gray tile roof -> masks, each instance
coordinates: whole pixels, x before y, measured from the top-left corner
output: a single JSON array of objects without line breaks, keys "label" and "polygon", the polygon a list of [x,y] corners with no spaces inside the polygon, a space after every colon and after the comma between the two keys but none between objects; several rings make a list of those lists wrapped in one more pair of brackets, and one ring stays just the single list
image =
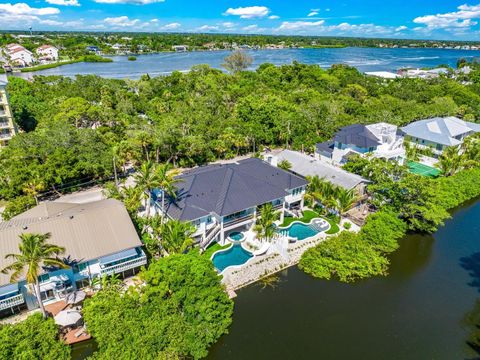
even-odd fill
[{"label": "gray tile roof", "polygon": [[365,125],[359,124],[355,124],[349,126],[343,127],[335,136],[335,141],[345,144],[352,145],[363,148],[375,147],[381,144],[375,135],[371,133]]},{"label": "gray tile roof", "polygon": [[331,165],[299,152],[287,150],[284,150],[277,154],[278,161],[285,160],[289,161],[292,165],[291,171],[305,177],[308,176],[314,176],[316,175],[336,185],[349,190],[361,183],[368,183],[368,181],[360,176],[353,174],[335,166]]},{"label": "gray tile roof", "polygon": [[[125,208],[121,202],[113,199],[108,199],[85,204],[79,204],[48,202],[40,205],[5,222],[0,222],[0,270],[12,261],[5,259],[5,254],[19,252],[18,246],[20,242],[19,235],[23,233],[51,233],[50,243],[65,247],[66,251],[63,256],[79,262],[93,259],[143,245]],[[0,274],[0,286],[9,283],[9,275]]]},{"label": "gray tile roof", "polygon": [[405,134],[417,138],[449,146],[460,145],[462,142],[454,138],[457,136],[464,135],[473,132],[480,132],[480,124],[469,122],[467,122],[455,117],[448,117],[442,118],[439,117],[435,118],[420,120],[401,128],[401,131]]},{"label": "gray tile roof", "polygon": [[287,195],[287,190],[307,185],[307,180],[278,168],[272,166],[257,158],[251,158],[234,163],[219,165],[212,165],[196,168],[177,177],[180,181],[177,185],[177,200],[166,199],[167,212],[170,217],[184,221],[197,219],[213,213],[221,216],[225,216],[281,198]]}]

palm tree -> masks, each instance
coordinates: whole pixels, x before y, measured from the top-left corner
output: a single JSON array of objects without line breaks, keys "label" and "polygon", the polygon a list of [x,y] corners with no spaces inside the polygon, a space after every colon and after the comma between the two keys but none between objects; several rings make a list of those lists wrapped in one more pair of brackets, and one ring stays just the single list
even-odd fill
[{"label": "palm tree", "polygon": [[406,151],[406,158],[412,161],[418,161],[420,158],[419,150],[417,146],[408,141],[404,141],[404,147]]},{"label": "palm tree", "polygon": [[194,242],[193,235],[196,229],[191,223],[187,222],[183,222],[176,220],[170,220],[160,226],[161,241],[161,245],[167,254],[182,253],[190,247]]},{"label": "palm tree", "polygon": [[337,194],[338,211],[342,217],[347,211],[351,209],[356,202],[357,200],[357,196],[354,190],[352,189],[348,190],[342,189],[344,188],[339,188]]},{"label": "palm tree", "polygon": [[439,157],[438,162],[436,165],[442,172],[445,176],[449,176],[453,175],[461,169],[463,164],[463,156],[459,154],[459,149],[454,146],[450,146],[452,147],[447,147]]},{"label": "palm tree", "polygon": [[273,208],[272,203],[267,203],[260,208],[260,217],[256,219],[255,230],[259,237],[268,241],[272,239],[275,234],[275,222],[278,218],[278,214]]},{"label": "palm tree", "polygon": [[25,233],[20,235],[21,242],[19,245],[19,254],[8,254],[4,257],[7,259],[11,258],[15,261],[0,271],[4,274],[11,272],[10,282],[15,283],[25,274],[27,283],[33,287],[36,297],[44,318],[48,317],[41,299],[39,279],[42,266],[52,266],[62,268],[68,268],[68,265],[64,264],[57,256],[65,252],[65,248],[56,245],[48,244],[47,241],[50,237],[50,233],[40,234]]},{"label": "palm tree", "polygon": [[287,171],[291,169],[292,167],[292,165],[288,160],[284,159],[278,163],[278,167],[282,169]]},{"label": "palm tree", "polygon": [[179,169],[174,169],[168,164],[163,164],[158,167],[158,177],[161,189],[162,189],[161,195],[162,215],[162,224],[165,211],[165,194],[167,194],[171,199],[175,200],[177,196],[177,189],[176,184],[181,181],[177,177],[180,173]]},{"label": "palm tree", "polygon": [[138,171],[134,176],[134,179],[137,187],[143,192],[146,202],[145,206],[146,210],[146,217],[149,218],[150,212],[151,198],[153,189],[160,187],[161,181],[158,173],[156,164],[150,161],[146,161],[148,162],[143,163]]}]

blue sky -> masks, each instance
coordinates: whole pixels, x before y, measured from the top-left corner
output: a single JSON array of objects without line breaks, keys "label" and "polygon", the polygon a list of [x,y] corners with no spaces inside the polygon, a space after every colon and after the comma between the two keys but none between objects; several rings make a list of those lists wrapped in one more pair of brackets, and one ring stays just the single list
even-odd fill
[{"label": "blue sky", "polygon": [[0,0],[0,30],[19,29],[27,30],[30,25],[35,30],[79,30],[114,31],[239,33],[381,37],[440,39],[480,40],[480,3],[451,0],[296,0],[210,0],[205,1],[191,0],[42,0],[7,2]]}]

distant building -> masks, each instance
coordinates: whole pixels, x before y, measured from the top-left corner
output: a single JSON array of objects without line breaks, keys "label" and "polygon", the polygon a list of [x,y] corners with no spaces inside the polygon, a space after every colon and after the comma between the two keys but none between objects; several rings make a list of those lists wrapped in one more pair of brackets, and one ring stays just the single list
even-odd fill
[{"label": "distant building", "polygon": [[186,45],[176,45],[172,46],[172,49],[177,52],[184,52],[188,51],[188,46]]},{"label": "distant building", "polygon": [[411,142],[421,147],[427,148],[431,148],[434,154],[438,155],[442,153],[444,149],[448,147],[461,145],[466,137],[475,133],[480,132],[480,124],[464,121],[455,117],[447,117],[443,118],[437,117],[438,118],[425,119],[414,122],[400,129],[406,141]]},{"label": "distant building", "polygon": [[344,127],[336,134],[334,140],[322,143],[316,144],[316,156],[320,159],[333,164],[343,164],[347,162],[349,157],[353,155],[359,155],[363,156],[369,154],[375,157],[391,160],[403,161],[405,154],[403,147],[403,138],[397,134],[397,126],[385,123],[377,123],[368,125],[356,124]]},{"label": "distant building", "polygon": [[4,75],[0,75],[0,148],[7,145],[9,140],[17,134],[17,129],[13,120],[12,112],[10,107],[6,90],[7,81],[7,77]]},{"label": "distant building", "polygon": [[24,67],[32,65],[34,63],[35,59],[32,53],[19,44],[7,44],[4,50],[11,65],[15,66]]},{"label": "distant building", "polygon": [[98,53],[100,52],[100,49],[96,46],[86,46],[86,51]]},{"label": "distant building", "polygon": [[449,71],[447,68],[437,68],[433,69],[427,69],[429,70],[421,69],[404,69],[399,71],[399,75],[410,78],[419,78],[426,79],[437,78],[441,76],[442,75],[447,75]]},{"label": "distant building", "polygon": [[36,49],[36,53],[40,61],[41,60],[47,60],[54,61],[58,60],[59,56],[59,50],[55,47],[51,45],[43,45]]},{"label": "distant building", "polygon": [[400,75],[391,72],[383,71],[377,71],[375,72],[366,72],[365,74],[369,76],[377,77],[385,79],[395,79],[400,77]]},{"label": "distant building", "polygon": [[[0,269],[12,263],[10,259],[5,259],[4,254],[19,252],[20,235],[26,233],[42,234],[50,233],[51,237],[48,242],[65,248],[66,252],[63,256],[63,261],[71,267],[63,269],[42,267],[39,278],[41,298],[45,304],[53,303],[64,299],[66,295],[91,283],[92,279],[107,275],[117,274],[128,276],[137,272],[139,268],[147,263],[140,239],[128,214],[122,203],[112,198],[95,202],[83,204],[48,202],[37,206],[7,221],[0,223]],[[34,309],[38,307],[36,299],[25,280],[24,274],[20,274],[19,282],[10,283],[10,274],[0,274],[0,316],[10,314],[20,309]]]}]

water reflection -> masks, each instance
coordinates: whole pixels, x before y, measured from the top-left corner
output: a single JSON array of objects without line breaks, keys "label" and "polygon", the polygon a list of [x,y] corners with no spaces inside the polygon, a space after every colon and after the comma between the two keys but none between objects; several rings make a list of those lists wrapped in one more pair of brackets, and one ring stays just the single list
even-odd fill
[{"label": "water reflection", "polygon": [[469,275],[472,277],[472,281],[468,283],[468,285],[476,288],[480,293],[480,252],[476,252],[469,256],[460,258],[460,264],[464,269],[468,271]]},{"label": "water reflection", "polygon": [[433,249],[433,247],[435,240],[433,236],[428,234],[410,234],[410,235],[399,241],[400,245],[400,249],[392,254],[390,258],[391,260],[390,274],[393,276],[404,278],[410,277],[414,275],[423,268],[427,266],[431,260]]}]

